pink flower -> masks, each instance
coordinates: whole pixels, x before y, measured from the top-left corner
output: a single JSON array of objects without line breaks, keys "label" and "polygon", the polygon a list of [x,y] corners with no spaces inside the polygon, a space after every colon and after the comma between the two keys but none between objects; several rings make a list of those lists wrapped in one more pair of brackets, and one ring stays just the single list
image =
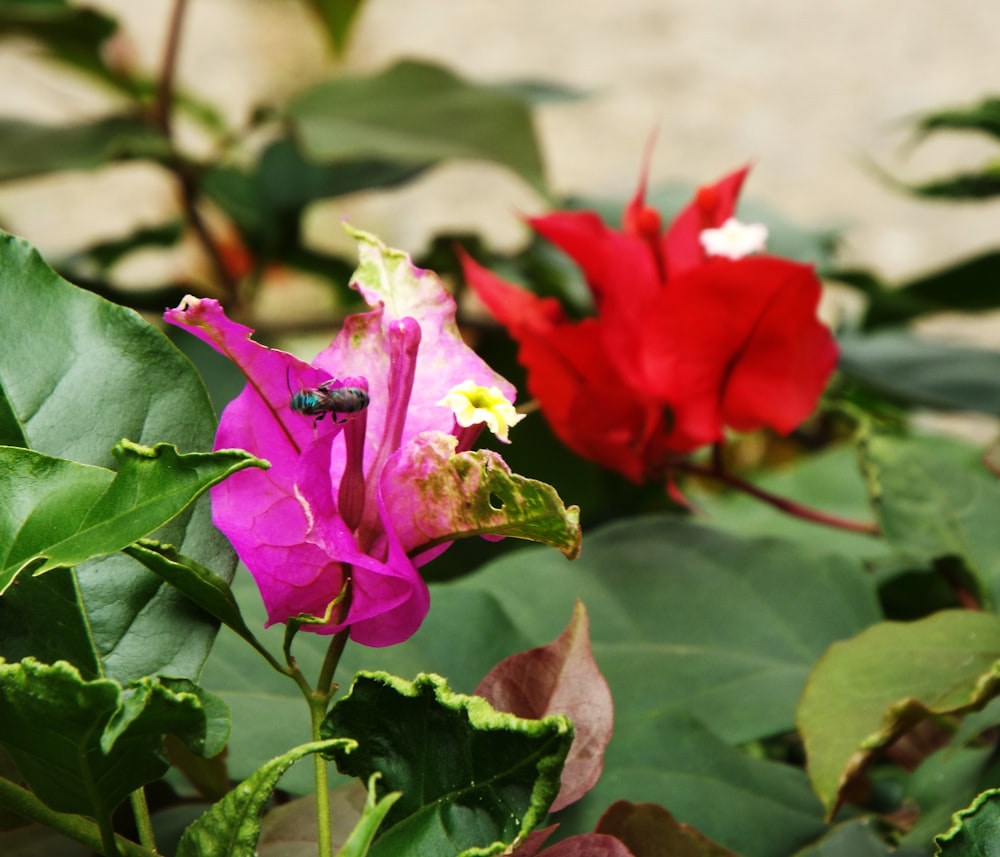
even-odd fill
[{"label": "pink flower", "polygon": [[[268,625],[305,617],[305,629],[330,634],[349,626],[352,639],[368,646],[384,646],[404,641],[417,630],[429,608],[428,590],[417,568],[443,551],[455,536],[477,531],[468,517],[470,485],[442,491],[442,472],[456,456],[469,449],[487,421],[502,434],[520,418],[513,410],[514,388],[465,345],[454,322],[455,304],[434,274],[415,268],[404,253],[387,249],[373,237],[356,231],[362,261],[353,284],[373,309],[348,318],[333,342],[310,364],[252,341],[252,330],[229,320],[216,300],[189,298],[165,314],[166,321],[185,328],[239,365],[249,383],[222,415],[214,448],[243,448],[270,462],[270,469],[243,471],[212,489],[213,516],[255,578],[268,612]],[[314,417],[291,409],[292,392],[347,389],[367,392],[370,402],[364,410]],[[476,459],[480,467],[505,468],[499,456]],[[347,397],[356,408],[364,403],[358,391],[332,397]]]}]

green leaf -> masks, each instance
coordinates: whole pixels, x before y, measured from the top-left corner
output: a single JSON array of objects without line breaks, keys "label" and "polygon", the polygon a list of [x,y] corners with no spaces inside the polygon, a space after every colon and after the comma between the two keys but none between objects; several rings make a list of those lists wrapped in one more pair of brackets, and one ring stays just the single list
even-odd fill
[{"label": "green leaf", "polygon": [[163,545],[147,539],[142,539],[124,549],[127,553],[188,597],[193,602],[231,629],[261,653],[266,650],[247,625],[232,594],[229,584],[210,570],[190,559],[179,554],[170,545]]},{"label": "green leaf", "polygon": [[313,753],[330,751],[339,746],[347,751],[352,742],[341,740],[315,742],[301,745],[268,762],[252,775],[229,792],[226,796],[186,829],[175,853],[175,857],[254,857],[260,830],[260,816],[282,774],[295,762]]},{"label": "green leaf", "polygon": [[[192,365],[160,332],[129,310],[102,300],[63,281],[47,266],[28,243],[0,232],[0,303],[3,307],[3,346],[0,350],[0,380],[21,433],[30,448],[51,457],[107,468],[114,466],[113,447],[124,437],[147,446],[166,441],[184,450],[209,450],[213,446],[216,419],[204,387]],[[77,567],[76,585],[91,638],[91,651],[64,650],[57,656],[84,667],[97,656],[106,675],[125,681],[152,673],[197,677],[216,632],[217,624],[170,587],[126,556],[115,554]],[[204,497],[154,535],[228,580],[235,569],[235,556],[225,539],[211,524],[208,497]],[[19,597],[17,626],[46,626],[51,606],[42,588],[36,597]],[[12,625],[9,595],[0,600],[4,614],[0,630],[0,654],[10,657],[5,630]],[[54,636],[49,648],[59,647],[64,640]]]},{"label": "green leaf", "polygon": [[411,683],[384,673],[360,673],[348,693],[333,706],[320,731],[326,737],[347,737],[355,740],[358,748],[349,752],[334,747],[330,752],[342,773],[367,779],[379,771],[378,794],[395,791],[403,793],[389,812],[371,850],[373,857],[404,853],[451,854],[498,854],[538,825],[559,790],[559,775],[574,734],[569,719],[555,715],[532,721],[494,711],[484,699],[454,694],[440,677],[423,673]]},{"label": "green leaf", "polygon": [[399,792],[391,792],[376,800],[376,786],[378,775],[374,773],[369,779],[366,802],[360,818],[341,848],[337,853],[337,857],[366,857],[378,832],[388,813],[401,795]]},{"label": "green leaf", "polygon": [[840,371],[849,378],[906,405],[946,410],[973,411],[1000,416],[1000,392],[996,380],[1000,372],[1000,353],[983,349],[919,339],[910,334],[901,332],[886,332],[863,337],[853,336],[840,338]]},{"label": "green leaf", "polygon": [[23,777],[41,800],[57,811],[87,815],[106,825],[113,810],[129,793],[162,775],[169,766],[161,754],[163,734],[175,734],[194,750],[207,756],[220,752],[225,743],[228,728],[224,707],[187,680],[142,679],[124,687],[109,679],[84,680],[76,669],[63,661],[49,666],[29,657],[19,664],[0,663],[0,741],[13,759]]},{"label": "green leaf", "polygon": [[528,78],[503,82],[493,85],[493,88],[521,99],[533,105],[570,102],[581,100],[587,96],[584,91],[550,81],[540,79]]},{"label": "green leaf", "polygon": [[[261,259],[312,270],[328,278],[337,278],[337,260],[308,252],[302,242],[302,221],[308,206],[317,200],[366,190],[393,187],[411,180],[424,171],[427,166],[364,158],[335,163],[320,163],[306,158],[292,138],[280,138],[265,148],[257,163],[249,170],[227,165],[210,168],[203,178],[202,188],[236,223],[248,245]],[[341,262],[343,282],[348,281],[354,268]]]},{"label": "green leaf", "polygon": [[980,783],[993,755],[993,747],[958,747],[956,738],[951,744],[924,759],[907,781],[904,794],[904,802],[919,809],[917,821],[902,837],[903,845],[926,846],[935,834],[947,828],[953,814],[968,805],[982,787]]},{"label": "green leaf", "polygon": [[[25,566],[35,560],[32,570],[45,561],[44,552],[79,530],[91,505],[106,493],[114,478],[114,474],[104,469],[48,457],[28,449],[5,447],[0,449],[0,490],[7,500],[2,510],[3,516],[0,520],[0,543],[3,559],[0,569],[0,594],[6,590]],[[119,549],[133,539],[126,538],[122,543],[96,554],[80,556],[81,560]]]},{"label": "green leaf", "polygon": [[1000,680],[1000,621],[995,615],[969,611],[943,611],[913,623],[883,623],[873,626],[852,639],[833,644],[812,673],[798,710],[798,725],[807,750],[809,776],[830,817],[836,812],[850,783],[861,774],[876,752],[922,720],[933,715],[959,713],[980,707],[996,695]]},{"label": "green leaf", "polygon": [[927,113],[919,118],[915,125],[915,130],[919,138],[934,132],[944,130],[965,130],[980,131],[1000,140],[1000,98],[988,97],[971,106],[962,108],[948,108]]},{"label": "green leaf", "polygon": [[529,107],[525,101],[494,88],[470,84],[442,67],[406,60],[372,77],[341,77],[319,85],[295,97],[286,108],[309,157],[325,163],[374,158],[415,166],[430,165],[454,158],[488,160],[513,170],[541,193],[545,193],[543,170]]},{"label": "green leaf", "polygon": [[935,838],[935,857],[998,857],[1000,853],[1000,788],[982,792],[968,808],[954,815],[952,827]]},{"label": "green leaf", "polygon": [[[968,108],[951,108],[930,113],[920,118],[915,126],[915,136],[918,141],[933,133],[944,131],[972,131],[988,135],[995,140],[1000,140],[1000,99],[989,97]],[[1000,162],[993,160],[977,172],[965,172],[932,181],[910,184],[900,181],[894,182],[904,189],[921,197],[948,199],[984,199],[1000,194]]]},{"label": "green leaf", "polygon": [[57,171],[93,169],[112,162],[131,158],[165,156],[169,151],[169,143],[141,119],[124,116],[114,116],[94,121],[72,125],[49,125],[13,119],[0,119],[0,181],[8,181]]},{"label": "green leaf", "polygon": [[824,833],[822,810],[802,772],[790,766],[751,757],[727,745],[701,725],[680,714],[667,713],[650,717],[643,723],[629,723],[623,732],[616,723],[616,734],[609,747],[603,776],[591,793],[559,815],[560,830],[592,830],[605,809],[616,800],[636,802],[652,801],[667,808],[675,819],[696,829],[716,844],[746,857],[785,857]]},{"label": "green leaf", "polygon": [[50,458],[34,451],[8,447],[0,448],[0,494],[13,500],[0,511],[0,548],[4,559],[0,569],[0,594],[4,593],[22,571],[29,571],[36,576],[55,568],[67,568],[121,549],[171,520],[214,484],[247,466],[259,466],[264,463],[240,450],[180,455],[174,446],[161,443],[150,449],[123,440],[113,450],[120,466],[116,475],[95,467]]},{"label": "green leaf", "polygon": [[989,603],[1000,604],[1000,530],[996,525],[997,510],[1000,506],[1000,481],[982,466],[980,451],[957,441],[940,438],[908,438],[904,440],[875,435],[861,438],[860,447],[863,465],[883,533],[892,547],[909,559],[920,562],[946,557],[958,557],[974,578],[979,596]]},{"label": "green leaf", "polygon": [[306,6],[313,10],[323,25],[334,51],[339,54],[343,53],[347,46],[348,36],[353,23],[359,11],[363,4],[363,0],[306,0]]},{"label": "green leaf", "polygon": [[863,270],[834,271],[829,274],[829,278],[857,288],[869,299],[863,323],[866,329],[902,324],[914,318],[927,314],[947,311],[974,312],[993,309],[1000,305],[1000,298],[994,285],[1000,274],[1000,252],[993,251],[960,261],[909,281],[891,285],[882,282],[873,275]]},{"label": "green leaf", "polygon": [[943,178],[920,183],[898,183],[907,191],[917,196],[932,199],[959,200],[984,200],[1000,195],[1000,163],[989,163],[978,172],[966,172]]},{"label": "green leaf", "polygon": [[28,442],[13,407],[1,385],[0,387],[0,446],[28,447]]},{"label": "green leaf", "polygon": [[340,163],[327,164],[307,159],[294,139],[279,138],[263,151],[254,176],[262,210],[275,225],[278,218],[294,213],[300,213],[315,200],[354,193],[365,190],[393,187],[411,180],[423,171],[422,167],[367,158]]},{"label": "green leaf", "polygon": [[[793,726],[795,705],[812,666],[832,640],[848,638],[880,617],[872,585],[858,566],[832,555],[823,555],[775,540],[741,538],[669,516],[651,516],[608,526],[588,535],[586,552],[572,565],[558,557],[520,551],[487,566],[478,576],[435,589],[435,609],[446,594],[465,602],[471,616],[498,612],[536,646],[557,636],[577,597],[587,606],[594,657],[611,688],[616,710],[616,737],[624,724],[667,710],[690,712],[727,740],[738,744],[786,731]],[[445,628],[431,626],[417,634],[415,643],[447,645]],[[500,631],[488,626],[482,629],[483,639]],[[447,665],[455,660],[437,651]]]},{"label": "green leaf", "polygon": [[118,89],[131,92],[130,82],[113,71],[104,63],[103,50],[105,43],[118,29],[117,21],[102,12],[70,4],[64,0],[0,0],[0,34],[30,38],[41,44],[51,56]]},{"label": "green leaf", "polygon": [[99,654],[96,650],[74,573],[69,569],[56,569],[39,578],[29,579],[25,585],[14,584],[0,600],[0,628],[2,632],[2,657],[12,663],[32,656],[45,663],[53,663],[64,658],[67,652],[72,652],[75,658],[74,665],[85,679],[103,677]]},{"label": "green leaf", "polygon": [[835,826],[817,842],[795,853],[794,857],[926,857],[927,852],[923,849],[897,848],[886,843],[876,832],[872,821],[856,820]]}]

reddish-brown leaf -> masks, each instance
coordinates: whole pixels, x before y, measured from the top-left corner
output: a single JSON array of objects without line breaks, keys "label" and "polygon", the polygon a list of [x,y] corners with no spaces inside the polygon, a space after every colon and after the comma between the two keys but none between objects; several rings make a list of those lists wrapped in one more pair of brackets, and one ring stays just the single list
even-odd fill
[{"label": "reddish-brown leaf", "polygon": [[[666,809],[654,803],[631,803],[627,801],[618,801],[610,806],[598,823],[596,831],[614,836],[625,844],[634,857],[736,857],[734,853],[709,839],[696,829],[686,824],[677,822]],[[546,851],[543,857],[551,857]]]},{"label": "reddish-brown leaf", "polygon": [[613,836],[595,833],[574,836],[557,843],[541,852],[537,857],[635,857],[629,849],[618,839]]},{"label": "reddish-brown leaf", "polygon": [[555,824],[548,827],[532,831],[516,848],[514,852],[514,857],[538,857],[548,837],[558,828],[559,824]]},{"label": "reddish-brown leaf", "polygon": [[610,691],[592,656],[589,635],[589,621],[583,604],[577,601],[572,619],[564,632],[551,644],[509,657],[496,666],[483,680],[476,690],[476,694],[485,698],[497,709],[527,718],[537,718],[556,713],[568,715],[574,722],[575,738],[562,773],[562,788],[550,810],[556,811],[578,800],[592,788],[600,776],[605,750],[611,736],[613,725],[613,706]]}]

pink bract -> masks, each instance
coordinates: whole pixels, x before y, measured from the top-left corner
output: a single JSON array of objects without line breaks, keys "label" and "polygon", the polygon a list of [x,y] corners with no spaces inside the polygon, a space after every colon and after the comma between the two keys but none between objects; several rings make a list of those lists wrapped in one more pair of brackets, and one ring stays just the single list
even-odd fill
[{"label": "pink bract", "polygon": [[[513,403],[515,390],[464,344],[455,323],[455,304],[434,274],[415,268],[405,254],[387,249],[372,237],[355,231],[362,260],[353,284],[373,309],[348,318],[330,346],[309,365],[288,353],[253,342],[251,329],[228,319],[217,300],[188,298],[164,319],[191,332],[238,365],[249,382],[222,414],[214,448],[242,448],[271,463],[268,470],[244,470],[212,489],[213,517],[255,578],[268,612],[268,625],[306,616],[305,630],[331,634],[349,626],[352,639],[368,646],[385,646],[404,641],[416,631],[427,612],[430,596],[416,566],[441,552],[452,534],[446,512],[436,516],[411,476],[396,476],[401,460],[408,474],[425,454],[438,455],[443,436],[457,452],[469,449],[482,427],[458,428],[452,411],[439,403],[453,386],[470,379],[483,386],[496,387]],[[368,392],[371,404],[358,413],[320,420],[292,411],[290,391],[314,389],[330,380],[333,387],[356,387]]]}]

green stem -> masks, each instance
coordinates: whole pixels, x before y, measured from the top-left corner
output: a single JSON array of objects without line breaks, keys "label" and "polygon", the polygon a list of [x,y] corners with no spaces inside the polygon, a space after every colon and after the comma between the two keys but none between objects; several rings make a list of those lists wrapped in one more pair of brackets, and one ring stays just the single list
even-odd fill
[{"label": "green stem", "polygon": [[155,837],[150,818],[148,807],[143,789],[139,788],[131,793],[130,800],[131,805],[140,843],[151,850],[156,852]]},{"label": "green stem", "polygon": [[326,707],[336,688],[333,682],[333,678],[349,636],[349,628],[345,628],[333,635],[326,653],[317,684],[317,692],[323,695],[323,702]]},{"label": "green stem", "polygon": [[[327,763],[321,753],[314,753],[313,758],[315,777],[316,809],[318,844],[318,857],[332,857],[331,824],[329,801],[329,785]],[[314,695],[309,699],[313,741],[321,740],[320,729],[326,713],[327,702]]]},{"label": "green stem", "polygon": [[[315,690],[307,698],[310,709],[313,742],[322,740],[321,727],[329,706],[329,701],[336,689],[333,683],[333,677],[349,636],[349,627],[332,635]],[[327,763],[321,754],[317,753],[313,755],[315,775],[317,828],[318,835],[319,857],[332,857],[331,824],[328,793],[329,787]]]},{"label": "green stem", "polygon": [[102,846],[102,853],[110,857],[122,857],[122,854],[117,845],[116,836],[111,820],[106,815],[98,820],[98,824]]},{"label": "green stem", "polygon": [[[312,741],[322,741],[321,728],[328,709],[330,700],[336,690],[333,677],[349,636],[349,628],[345,628],[332,636],[320,673],[316,689],[311,689],[290,651],[293,634],[286,634],[284,650],[288,666],[287,672],[296,682],[305,697],[310,714]],[[317,752],[313,757],[315,777],[318,853],[319,857],[332,857],[331,822],[329,803],[329,780],[326,760]]]},{"label": "green stem", "polygon": [[5,779],[0,778],[0,804],[28,820],[50,828],[88,847],[94,851],[108,855],[123,855],[127,857],[157,857],[156,852],[122,837],[112,835],[110,839],[102,834],[97,824],[79,815],[57,812],[49,808],[31,792]]}]

